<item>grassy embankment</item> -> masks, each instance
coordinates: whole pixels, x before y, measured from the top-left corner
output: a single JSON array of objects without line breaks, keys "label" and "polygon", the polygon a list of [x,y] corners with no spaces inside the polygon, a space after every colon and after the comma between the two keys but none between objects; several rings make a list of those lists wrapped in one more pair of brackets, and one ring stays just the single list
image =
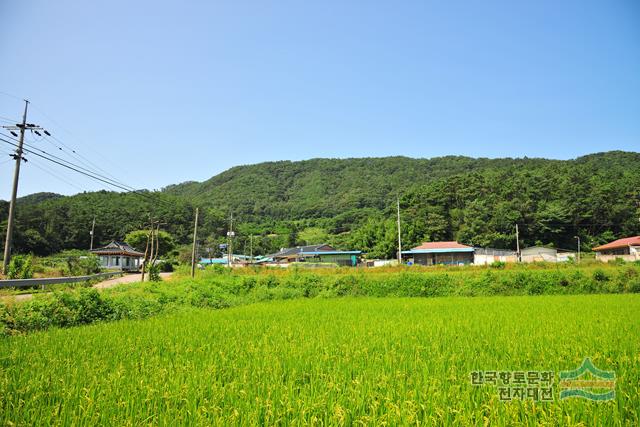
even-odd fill
[{"label": "grassy embankment", "polygon": [[421,297],[568,294],[640,293],[640,266],[633,264],[541,265],[509,266],[498,269],[487,267],[395,267],[357,270],[348,268],[334,269],[240,269],[232,271],[222,268],[198,272],[195,280],[188,277],[186,268],[178,271],[174,279],[167,282],[123,285],[100,292],[93,289],[82,289],[35,296],[32,300],[20,303],[0,303],[0,334],[10,334],[45,329],[52,326],[66,327],[101,321],[142,318],[187,307],[223,308],[264,301],[303,298],[326,298],[350,296],[365,297]]}]

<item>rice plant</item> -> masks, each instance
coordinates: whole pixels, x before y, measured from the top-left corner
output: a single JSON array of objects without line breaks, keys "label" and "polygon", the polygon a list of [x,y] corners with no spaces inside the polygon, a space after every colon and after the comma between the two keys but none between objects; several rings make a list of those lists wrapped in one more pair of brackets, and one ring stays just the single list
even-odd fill
[{"label": "rice plant", "polygon": [[[494,297],[297,299],[254,304],[222,310],[188,308],[142,320],[125,320],[64,329],[55,329],[0,340],[0,422],[9,425],[55,424],[72,425],[300,425],[429,425],[433,424],[464,425],[636,425],[640,424],[640,296],[633,294]],[[547,370],[555,372],[574,369],[588,356],[598,368],[614,371],[617,377],[615,401],[599,402],[577,399],[560,400],[556,390],[551,402],[524,400],[501,401],[495,387],[471,385],[470,373],[479,370]]]}]

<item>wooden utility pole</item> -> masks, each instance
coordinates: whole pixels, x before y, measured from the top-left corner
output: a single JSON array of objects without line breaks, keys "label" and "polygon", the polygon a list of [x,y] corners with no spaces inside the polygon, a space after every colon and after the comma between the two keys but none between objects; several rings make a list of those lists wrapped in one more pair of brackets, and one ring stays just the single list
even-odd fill
[{"label": "wooden utility pole", "polygon": [[151,229],[147,236],[147,240],[142,266],[141,282],[144,282],[146,268],[148,261],[148,257],[150,242],[152,237],[153,229],[153,221],[151,221]]},{"label": "wooden utility pole", "polygon": [[519,233],[518,224],[515,225],[516,239],[516,252],[517,262],[520,262],[521,260],[520,250],[519,237]]},{"label": "wooden utility pole", "polygon": [[196,208],[195,215],[194,227],[193,240],[192,253],[191,274],[192,279],[195,275],[195,262],[196,254],[197,232],[198,218],[199,212],[199,208]]},{"label": "wooden utility pole", "polygon": [[90,245],[90,250],[93,250],[94,240],[95,222],[95,215],[92,222],[92,226],[90,234],[91,238]]},{"label": "wooden utility pole", "polygon": [[228,241],[227,249],[228,255],[227,254],[228,260],[228,266],[230,267],[232,266],[233,256],[233,251],[232,247],[233,237],[235,235],[233,231],[233,213],[231,213],[230,218],[230,227],[228,233],[227,231]]},{"label": "wooden utility pole", "polygon": [[23,116],[22,124],[18,126],[20,134],[19,135],[18,148],[14,157],[16,162],[14,172],[12,192],[9,208],[7,230],[5,242],[3,262],[3,273],[7,274],[8,267],[11,255],[12,243],[12,237],[14,226],[15,209],[18,185],[20,168],[22,160],[24,137],[27,124],[27,112],[29,101],[25,99],[25,106]]},{"label": "wooden utility pole", "polygon": [[401,232],[400,213],[399,194],[397,197],[397,218],[398,240],[398,265],[402,264],[402,253]]},{"label": "wooden utility pole", "polygon": [[250,264],[253,264],[253,236],[251,233],[250,238]]}]

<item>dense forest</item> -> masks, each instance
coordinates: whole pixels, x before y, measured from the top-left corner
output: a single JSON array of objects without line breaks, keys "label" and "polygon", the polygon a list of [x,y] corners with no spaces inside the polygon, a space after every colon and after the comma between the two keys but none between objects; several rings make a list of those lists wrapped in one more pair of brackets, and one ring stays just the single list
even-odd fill
[{"label": "dense forest", "polygon": [[[597,244],[619,237],[640,234],[640,153],[609,152],[590,155],[567,161],[540,159],[477,159],[453,156],[429,159],[414,159],[402,157],[345,159],[315,159],[296,162],[284,161],[234,167],[202,183],[191,182],[170,186],[159,192],[118,193],[105,191],[66,196],[41,193],[20,198],[17,210],[16,251],[44,255],[65,249],[89,247],[91,220],[96,217],[96,245],[123,238],[127,232],[145,228],[151,219],[158,220],[180,245],[190,243],[195,206],[200,208],[200,251],[218,253],[218,244],[224,242],[230,215],[233,211],[236,252],[270,253],[285,246],[328,242],[338,247],[364,250],[371,257],[393,257],[397,240],[395,223],[396,197],[400,197],[403,239],[407,247],[429,240],[453,240],[484,247],[515,248],[514,224],[519,224],[522,245],[538,244],[574,249],[576,235],[581,236],[584,251]],[[0,227],[6,228],[8,202],[0,202]]]}]

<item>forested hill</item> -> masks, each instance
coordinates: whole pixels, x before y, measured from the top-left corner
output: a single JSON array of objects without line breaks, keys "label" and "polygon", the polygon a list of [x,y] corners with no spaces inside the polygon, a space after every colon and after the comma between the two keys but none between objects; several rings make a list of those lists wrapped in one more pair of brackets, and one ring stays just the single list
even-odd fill
[{"label": "forested hill", "polygon": [[[376,257],[393,257],[397,236],[394,224],[396,195],[400,193],[403,238],[408,246],[427,240],[455,239],[470,244],[503,248],[515,247],[514,224],[520,225],[522,244],[549,244],[559,247],[575,247],[574,235],[581,235],[584,250],[595,244],[624,235],[640,234],[640,153],[608,152],[594,154],[567,161],[540,159],[477,159],[454,156],[429,159],[415,159],[403,157],[345,159],[315,159],[296,162],[284,161],[234,167],[202,183],[190,182],[167,187],[161,192],[126,194],[105,191],[64,197],[48,194],[33,195],[23,199],[17,214],[16,246],[18,251],[46,253],[66,248],[84,248],[88,246],[88,229],[94,214],[97,218],[96,237],[100,244],[144,226],[150,216],[164,220],[167,229],[181,243],[188,243],[194,207],[201,207],[203,246],[213,247],[224,240],[229,212],[235,213],[239,249],[250,234],[260,236],[253,240],[256,254],[295,244],[328,242],[340,247],[361,249]],[[0,226],[5,227],[7,207],[6,201],[0,205]]]},{"label": "forested hill", "polygon": [[[170,194],[180,196],[203,203],[213,203],[225,210],[233,209],[237,214],[278,219],[289,219],[331,217],[356,208],[384,209],[395,200],[397,194],[443,178],[474,171],[503,170],[561,165],[561,161],[538,159],[477,159],[459,156],[451,156],[431,159],[416,159],[404,157],[332,159],[314,159],[294,162],[290,161],[269,162],[253,165],[234,167],[202,183],[190,182],[167,187],[163,190]],[[631,156],[627,160],[638,163],[638,159]]]}]

